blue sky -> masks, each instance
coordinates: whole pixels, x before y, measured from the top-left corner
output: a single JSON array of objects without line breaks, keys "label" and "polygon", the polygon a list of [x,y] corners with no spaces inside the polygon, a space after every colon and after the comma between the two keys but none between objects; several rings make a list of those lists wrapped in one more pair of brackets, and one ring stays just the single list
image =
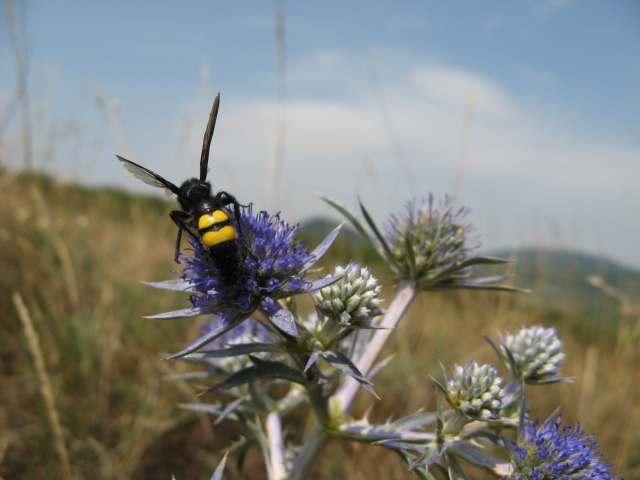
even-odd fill
[{"label": "blue sky", "polygon": [[[212,147],[210,177],[215,189],[229,190],[244,203],[253,202],[257,208],[278,209],[292,223],[316,214],[339,218],[312,193],[318,191],[355,208],[358,195],[380,220],[399,210],[410,198],[451,193],[472,210],[471,218],[486,248],[535,245],[573,247],[640,267],[640,1],[512,1],[298,2],[288,1],[88,2],[64,1],[14,2],[15,20],[22,43],[28,50],[30,115],[35,166],[84,184],[121,186],[132,191],[152,193],[149,187],[135,180],[116,162],[115,153],[134,160],[177,183],[196,174],[202,138],[214,93],[221,92],[221,107]],[[14,168],[22,165],[22,112],[14,111],[17,73],[5,8],[0,17],[0,126],[3,164]],[[275,22],[279,4],[285,13],[285,103],[281,103]],[[273,162],[279,138],[284,138],[280,176],[273,176]]]}]

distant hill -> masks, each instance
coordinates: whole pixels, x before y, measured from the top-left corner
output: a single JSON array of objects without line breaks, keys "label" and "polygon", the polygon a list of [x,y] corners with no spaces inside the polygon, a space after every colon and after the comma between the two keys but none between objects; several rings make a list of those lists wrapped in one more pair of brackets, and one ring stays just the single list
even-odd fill
[{"label": "distant hill", "polygon": [[[522,248],[517,250],[497,250],[481,253],[491,256],[513,259],[515,262],[502,266],[494,266],[478,269],[477,275],[486,275],[507,274],[510,278],[505,282],[518,287],[533,290],[530,294],[518,295],[518,301],[548,309],[560,308],[582,313],[610,316],[619,310],[619,302],[599,288],[589,282],[589,277],[596,275],[607,285],[616,289],[640,307],[640,271],[622,265],[606,258],[565,249],[541,248]],[[352,258],[355,253],[367,251],[364,258],[357,259],[378,263],[378,257],[367,241],[360,237],[350,224],[346,223],[332,250],[345,249],[345,257]],[[299,233],[300,237],[315,245],[333,230],[337,225],[336,221],[320,217],[301,222]]]},{"label": "distant hill", "polygon": [[597,275],[607,284],[627,296],[634,303],[640,305],[640,271],[623,266],[611,260],[570,250],[542,248],[523,248],[516,251],[501,250],[489,252],[491,256],[515,259],[515,263],[506,265],[503,269],[504,272],[513,276],[512,285],[533,290],[531,294],[524,296],[529,298],[525,301],[559,307],[580,305],[582,311],[601,312],[619,307],[617,301],[589,282],[589,276]]},{"label": "distant hill", "polygon": [[[301,222],[299,229],[300,235],[306,238],[320,241],[324,238],[334,229],[339,225],[340,221],[331,220],[324,217],[315,217]],[[346,223],[341,230],[341,235],[348,246],[356,246],[363,241],[358,234],[350,224]]]}]

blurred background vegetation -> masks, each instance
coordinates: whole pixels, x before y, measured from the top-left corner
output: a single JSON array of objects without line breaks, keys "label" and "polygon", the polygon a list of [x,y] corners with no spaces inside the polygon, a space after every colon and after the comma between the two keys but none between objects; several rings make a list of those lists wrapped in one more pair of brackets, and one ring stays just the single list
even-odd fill
[{"label": "blurred background vegetation", "polygon": [[[6,0],[6,38],[17,83],[0,125],[0,135],[14,118],[23,120],[12,138],[0,137],[0,284],[0,480],[26,479],[169,480],[209,479],[226,448],[243,434],[237,425],[224,422],[214,427],[210,418],[180,409],[178,404],[213,400],[213,396],[198,397],[198,386],[166,379],[189,368],[186,364],[161,360],[166,354],[180,350],[199,334],[198,319],[160,321],[141,317],[184,307],[185,295],[151,289],[140,282],[171,278],[176,228],[167,215],[176,204],[153,197],[132,196],[118,190],[82,187],[28,171],[4,170],[5,165],[48,167],[64,163],[80,179],[99,164],[109,124],[124,147],[127,136],[118,117],[120,103],[98,94],[94,99],[104,115],[96,131],[85,130],[81,120],[44,122],[43,110],[52,106],[30,97],[31,51],[26,41],[27,2],[17,2],[18,21],[14,23],[13,2]],[[536,417],[545,418],[558,407],[569,424],[581,422],[588,434],[596,433],[604,454],[626,480],[640,479],[640,273],[607,261],[567,251],[531,250],[483,252],[518,259],[504,269],[516,286],[534,289],[531,294],[476,292],[422,293],[393,335],[383,355],[395,354],[392,363],[373,381],[381,401],[362,394],[352,413],[360,415],[369,408],[372,423],[436,406],[435,390],[429,376],[442,378],[440,362],[449,370],[472,359],[497,364],[497,359],[482,335],[493,337],[537,324],[557,328],[568,356],[561,373],[575,382],[529,389],[528,395]],[[325,451],[312,476],[318,479],[346,479],[411,478],[404,461],[381,448],[336,441]],[[346,228],[320,264],[327,270],[354,259],[371,268],[384,286],[382,298],[392,300],[395,285],[371,249]],[[193,74],[160,57],[163,70],[139,67],[153,55],[138,52],[123,68],[109,66],[109,72],[128,86],[132,77],[149,78],[169,89],[173,102],[185,101],[175,94],[176,84],[187,91],[192,86],[165,73]],[[108,28],[123,36],[120,54],[96,55],[94,50],[111,43],[65,28],[75,46],[87,41],[85,55],[72,51],[85,70],[89,58],[104,68],[107,62],[135,51],[135,28]],[[287,69],[284,2],[278,1],[275,21],[278,106],[285,105]],[[241,56],[259,50],[233,47],[226,37],[209,37],[201,43],[208,49],[228,50],[240,65],[252,65],[256,58]],[[287,419],[289,440],[299,443],[314,423],[303,411],[296,411]],[[301,225],[300,235],[313,248],[334,224],[320,218]],[[583,57],[585,37],[599,46],[611,37],[612,28],[602,28],[599,35],[591,28],[574,43]],[[265,479],[261,456],[254,450],[240,478]],[[466,104],[459,163],[465,164],[472,109]],[[223,15],[211,19],[198,10],[197,17],[206,18],[208,35],[225,35],[224,28],[211,28],[211,21],[234,24]],[[284,123],[279,116],[275,158],[284,154]],[[607,86],[594,74],[611,71],[586,55],[591,76]],[[228,72],[227,89],[239,82],[237,70],[220,61]],[[434,22],[447,30],[446,40],[455,45],[456,36],[449,22]],[[554,52],[570,52],[551,41],[529,41],[530,45],[549,45]],[[169,100],[145,90],[147,106]],[[48,76],[35,83],[46,92],[56,83]],[[561,32],[570,32],[565,20],[581,24],[579,15],[558,22]],[[172,47],[182,32],[161,32]],[[561,63],[579,77],[581,70],[563,58]],[[236,478],[232,456],[225,478]],[[613,91],[609,88],[602,103],[610,106]],[[372,59],[368,60],[372,85],[376,84]],[[473,37],[472,57],[482,58]],[[373,99],[384,106],[380,87]],[[308,299],[300,299],[301,308],[312,308]],[[245,78],[264,76],[255,69]],[[134,180],[122,169],[123,182]],[[471,478],[484,478],[482,472],[472,472]],[[376,38],[382,33],[379,28],[370,28]],[[306,61],[309,53],[302,50],[298,55]],[[616,57],[603,47],[607,59]],[[142,89],[130,86],[136,97]],[[499,50],[495,58],[508,58]],[[625,108],[634,104],[624,97]],[[634,63],[621,56],[624,65]]]},{"label": "blurred background vegetation", "polygon": [[[184,363],[163,361],[163,354],[180,350],[198,334],[199,322],[192,319],[160,321],[140,317],[183,307],[185,296],[152,289],[139,282],[171,278],[176,227],[167,216],[174,204],[152,197],[135,197],[116,190],[82,188],[32,173],[0,171],[0,309],[2,316],[0,340],[0,476],[4,479],[52,479],[56,478],[133,479],[208,479],[227,446],[244,433],[226,422],[213,427],[210,418],[181,410],[177,404],[211,400],[197,395],[197,386],[165,380],[167,376],[186,369]],[[604,454],[617,465],[616,472],[629,480],[640,476],[640,273],[607,262],[566,252],[528,251],[500,253],[521,258],[506,268],[517,286],[534,288],[533,294],[479,293],[421,294],[393,336],[384,354],[395,353],[395,359],[374,382],[382,401],[361,394],[355,410],[361,413],[373,402],[370,419],[376,421],[435,407],[435,390],[429,376],[441,378],[440,361],[450,372],[454,364],[465,364],[471,359],[498,364],[482,334],[494,338],[528,324],[557,328],[568,355],[561,374],[575,379],[574,383],[532,388],[529,393],[535,416],[545,417],[558,407],[569,423],[580,421],[588,433],[596,433]],[[312,478],[411,478],[402,460],[380,448],[336,441],[323,455]],[[384,286],[383,298],[391,300],[395,286],[372,251],[348,231],[343,233],[321,264],[328,269],[354,258],[371,267]],[[313,423],[303,412],[293,412],[290,421],[289,439],[300,441]],[[300,235],[314,247],[328,226],[321,220],[302,225]],[[254,451],[241,478],[258,479],[265,477],[259,454]],[[40,356],[46,376],[36,370],[36,358]],[[228,479],[235,468],[233,458],[228,467]]]}]

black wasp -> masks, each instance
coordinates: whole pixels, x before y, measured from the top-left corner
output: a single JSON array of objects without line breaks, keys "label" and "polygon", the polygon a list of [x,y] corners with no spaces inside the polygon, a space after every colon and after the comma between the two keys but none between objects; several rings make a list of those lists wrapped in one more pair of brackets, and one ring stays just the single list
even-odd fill
[{"label": "black wasp", "polygon": [[[153,172],[120,156],[116,156],[128,171],[145,183],[152,186],[166,189],[169,194],[176,194],[181,209],[170,212],[170,217],[179,228],[176,244],[176,260],[179,253],[181,236],[183,230],[199,242],[215,266],[217,275],[227,285],[235,285],[243,268],[245,243],[240,224],[240,205],[234,196],[224,191],[212,195],[210,182],[206,181],[208,169],[209,152],[218,112],[220,94],[215,98],[204,137],[200,163],[200,177],[187,179],[179,187]],[[230,216],[231,212],[235,220],[235,225]]]}]

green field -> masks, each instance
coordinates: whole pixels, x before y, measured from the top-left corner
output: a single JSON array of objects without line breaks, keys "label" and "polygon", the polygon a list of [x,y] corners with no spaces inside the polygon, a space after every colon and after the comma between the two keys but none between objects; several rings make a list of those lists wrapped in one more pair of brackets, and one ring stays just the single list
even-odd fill
[{"label": "green field", "polygon": [[[0,336],[0,478],[4,479],[44,479],[65,478],[59,457],[62,443],[74,479],[109,479],[208,479],[228,445],[243,434],[234,423],[213,426],[210,418],[181,410],[177,404],[201,401],[196,385],[167,381],[164,377],[187,370],[186,363],[162,361],[164,354],[180,350],[197,336],[199,325],[191,319],[160,321],[140,317],[185,307],[183,295],[151,289],[140,282],[171,278],[176,228],[167,215],[173,204],[152,197],[133,197],[116,190],[88,190],[35,175],[0,172],[0,304],[3,314]],[[558,407],[569,424],[580,421],[588,434],[595,433],[606,456],[625,479],[640,479],[640,276],[635,272],[575,255],[547,256],[546,261],[522,255],[522,263],[508,266],[518,286],[534,288],[539,294],[467,292],[446,294],[422,293],[392,337],[385,354],[396,353],[394,361],[373,383],[382,400],[373,400],[370,418],[377,421],[435,407],[435,389],[429,377],[441,378],[440,361],[448,368],[474,360],[499,364],[482,334],[497,339],[499,333],[511,332],[526,324],[557,328],[568,356],[561,374],[575,379],[574,383],[532,388],[529,393],[535,416],[545,418]],[[381,448],[336,441],[324,454],[313,478],[411,478],[404,461]],[[394,286],[371,250],[349,241],[349,249],[357,248],[357,259],[371,268],[385,286],[381,298],[392,299]],[[347,262],[347,240],[338,240],[323,261],[324,268]],[[299,411],[290,418],[290,436],[299,439],[312,427],[312,420]],[[615,298],[584,281],[589,274],[598,274],[630,299]],[[241,478],[265,478],[259,452],[254,451]],[[372,396],[361,395],[357,408],[361,412],[371,406]],[[34,354],[43,360],[47,378],[38,375]],[[311,228],[302,234],[312,247],[318,242]],[[25,316],[32,321],[35,335],[24,329]],[[228,473],[236,467],[231,460]]]}]

